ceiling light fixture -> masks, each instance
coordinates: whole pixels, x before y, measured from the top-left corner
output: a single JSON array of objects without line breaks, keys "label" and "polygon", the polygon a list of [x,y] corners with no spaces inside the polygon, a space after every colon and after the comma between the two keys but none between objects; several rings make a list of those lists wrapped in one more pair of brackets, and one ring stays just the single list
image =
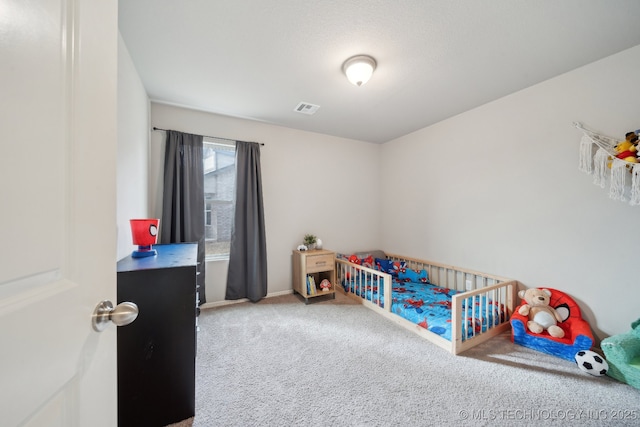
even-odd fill
[{"label": "ceiling light fixture", "polygon": [[361,86],[367,82],[371,77],[376,67],[376,62],[372,57],[364,55],[359,55],[350,58],[345,61],[343,65],[343,71],[350,82],[357,86]]}]

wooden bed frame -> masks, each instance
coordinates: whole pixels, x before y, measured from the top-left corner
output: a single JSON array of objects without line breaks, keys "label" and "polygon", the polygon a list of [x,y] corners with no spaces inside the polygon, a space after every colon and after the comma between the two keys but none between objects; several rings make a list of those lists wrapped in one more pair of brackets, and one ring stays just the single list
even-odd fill
[{"label": "wooden bed frame", "polygon": [[[508,330],[510,326],[510,318],[516,305],[518,281],[494,275],[482,273],[454,266],[392,254],[386,254],[387,259],[406,262],[406,267],[418,271],[423,269],[427,271],[430,283],[441,287],[460,291],[452,296],[451,342],[436,334],[392,312],[391,308],[392,304],[382,304],[380,293],[370,296],[363,290],[357,295],[339,287],[345,294],[409,330],[414,332],[453,354],[458,354]],[[357,282],[362,286],[367,283],[378,285],[378,289],[383,289],[384,301],[392,301],[392,278],[390,274],[356,264],[337,257],[336,261],[337,283],[342,284],[345,277],[358,278]],[[463,319],[470,318],[472,323],[476,321],[474,311],[463,307],[463,301],[468,298],[482,302],[482,297],[486,297],[484,301],[491,301],[503,306],[506,314],[503,319],[494,319],[493,323],[487,325],[485,331],[477,331],[471,336],[467,336],[467,328],[462,329]]]}]

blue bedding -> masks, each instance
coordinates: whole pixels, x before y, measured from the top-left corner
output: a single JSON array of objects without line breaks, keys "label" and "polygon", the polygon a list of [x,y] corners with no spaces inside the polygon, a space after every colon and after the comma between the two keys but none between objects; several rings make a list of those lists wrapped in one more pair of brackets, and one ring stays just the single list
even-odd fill
[{"label": "blue bedding", "polygon": [[[446,339],[451,341],[452,303],[452,296],[460,291],[439,287],[429,283],[406,281],[393,276],[391,313],[392,312]],[[471,297],[463,300],[462,315],[466,320],[463,324],[462,338],[471,337],[477,332],[486,331],[488,325],[503,322],[505,318],[504,308],[491,301],[487,302],[484,297]],[[360,284],[358,280],[343,281],[344,289],[373,302],[380,301],[379,305],[383,308],[385,303],[382,291],[382,280],[380,284],[380,293],[377,282]]]}]

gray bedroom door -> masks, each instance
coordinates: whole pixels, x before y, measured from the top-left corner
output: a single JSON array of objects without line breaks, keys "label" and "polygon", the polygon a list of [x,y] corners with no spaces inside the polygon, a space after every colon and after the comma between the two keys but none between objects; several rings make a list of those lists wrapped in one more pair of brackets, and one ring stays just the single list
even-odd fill
[{"label": "gray bedroom door", "polygon": [[0,148],[0,418],[2,426],[116,426],[116,332],[113,324],[100,334],[91,325],[92,311],[101,300],[116,301],[116,259],[115,174],[117,138],[117,0],[9,0],[0,2],[0,128],[2,132]]}]

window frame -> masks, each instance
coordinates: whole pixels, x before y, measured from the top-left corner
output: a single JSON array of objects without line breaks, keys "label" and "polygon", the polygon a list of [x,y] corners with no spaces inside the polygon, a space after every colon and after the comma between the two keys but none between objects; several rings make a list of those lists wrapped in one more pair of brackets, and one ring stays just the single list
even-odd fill
[{"label": "window frame", "polygon": [[[206,227],[211,227],[218,224],[218,220],[213,218],[220,212],[215,210],[217,205],[231,204],[231,212],[226,221],[233,221],[233,210],[235,195],[236,174],[235,153],[235,144],[233,141],[221,140],[209,137],[204,137],[203,142],[203,172],[205,181],[203,190],[204,194],[204,215],[205,237],[205,261],[221,261],[229,259],[229,249],[224,253],[208,253],[207,248],[208,244],[217,240],[206,237],[209,231]],[[216,194],[214,193],[207,193],[207,174],[215,171],[224,170],[224,168],[232,166],[232,188],[230,191],[231,195],[229,199],[223,199],[223,200],[208,198],[206,194]],[[219,168],[218,161],[222,159],[218,152],[233,152],[233,164],[223,165]],[[208,157],[205,157],[207,149],[214,149],[215,156],[213,168],[206,169],[204,166],[205,162]],[[221,182],[216,182],[216,190]],[[228,230],[230,236],[232,229]],[[230,250],[230,239],[229,241],[229,248]],[[223,203],[215,203],[220,201]],[[234,226],[231,223],[230,227]]]}]

